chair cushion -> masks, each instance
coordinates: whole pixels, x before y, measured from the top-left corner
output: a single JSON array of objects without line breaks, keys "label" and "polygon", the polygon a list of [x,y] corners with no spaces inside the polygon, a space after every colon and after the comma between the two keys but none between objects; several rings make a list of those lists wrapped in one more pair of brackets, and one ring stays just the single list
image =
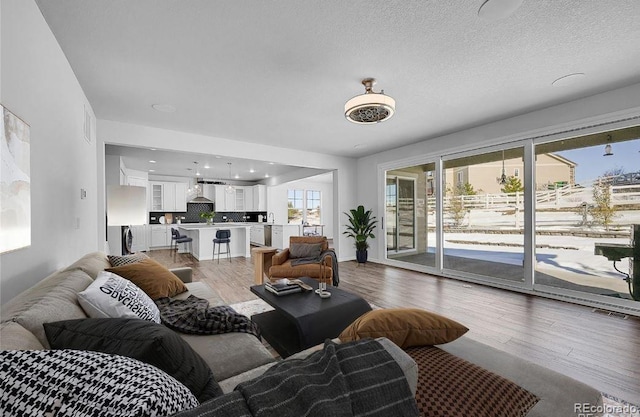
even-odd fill
[{"label": "chair cushion", "polygon": [[321,250],[324,251],[328,249],[328,239],[324,236],[290,236],[290,245],[296,243],[321,243],[322,245]]},{"label": "chair cushion", "polygon": [[109,268],[106,270],[129,280],[144,291],[152,300],[164,297],[172,297],[188,290],[183,282],[174,274],[165,267],[153,259],[145,259],[135,263],[124,265],[117,267]]},{"label": "chair cushion", "polygon": [[[291,264],[291,260],[287,260],[283,264],[270,266],[269,273],[270,278],[292,278],[309,277],[319,279],[321,269],[319,264],[304,264],[293,266]],[[332,267],[326,266],[324,268],[324,279],[331,279],[333,275]]]}]

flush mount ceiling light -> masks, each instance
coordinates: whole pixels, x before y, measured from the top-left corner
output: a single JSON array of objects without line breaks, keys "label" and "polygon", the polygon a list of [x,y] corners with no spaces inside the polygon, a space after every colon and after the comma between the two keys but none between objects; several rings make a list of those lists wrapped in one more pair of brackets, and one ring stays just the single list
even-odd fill
[{"label": "flush mount ceiling light", "polygon": [[361,81],[365,88],[365,93],[351,98],[345,105],[345,117],[351,122],[359,124],[372,124],[381,122],[390,118],[395,114],[395,101],[392,97],[385,95],[383,89],[380,93],[376,93],[371,89],[376,82],[374,78],[367,78]]},{"label": "flush mount ceiling light", "polygon": [[176,107],[169,104],[153,104],[151,107],[157,111],[167,113],[172,113],[176,111]]},{"label": "flush mount ceiling light", "polygon": [[522,4],[523,0],[485,0],[478,10],[478,16],[483,19],[490,21],[506,18],[515,12]]}]

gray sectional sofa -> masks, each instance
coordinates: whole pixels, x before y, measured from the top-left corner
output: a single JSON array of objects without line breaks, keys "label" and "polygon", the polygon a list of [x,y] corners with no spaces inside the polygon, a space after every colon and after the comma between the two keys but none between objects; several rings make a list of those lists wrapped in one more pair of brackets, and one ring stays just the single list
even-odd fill
[{"label": "gray sectional sofa", "polygon": [[[105,254],[97,252],[86,255],[68,267],[54,273],[44,279],[3,306],[0,313],[0,350],[36,350],[49,348],[43,326],[44,322],[86,318],[86,315],[78,303],[77,293],[84,290],[102,270],[110,266]],[[513,381],[541,399],[528,413],[528,417],[546,417],[579,415],[574,409],[575,403],[586,403],[596,406],[602,404],[602,398],[597,390],[565,376],[502,352],[464,336],[439,348]],[[237,384],[260,375],[277,362],[256,336],[244,333],[228,333],[208,336],[180,334],[182,338],[201,356],[211,369],[223,392],[231,392]],[[171,270],[185,282],[189,291],[180,295],[184,299],[190,294],[209,300],[210,305],[220,305],[224,303],[220,296],[206,284],[199,282],[191,282],[191,268],[181,268]],[[400,365],[408,381],[412,392],[416,391],[417,377],[416,363],[406,353],[386,339],[382,339],[382,344]],[[299,358],[309,354],[314,348],[291,357]]]},{"label": "gray sectional sofa", "polygon": [[[86,289],[101,271],[111,266],[105,253],[95,252],[86,255],[71,265],[50,275],[31,288],[20,294],[1,307],[0,316],[0,350],[40,350],[50,348],[44,330],[43,323],[86,318],[87,316],[77,301],[77,293]],[[211,335],[180,335],[204,360],[210,367],[217,382],[225,393],[231,392],[239,383],[260,375],[277,362],[267,348],[253,335],[246,333],[226,333]],[[192,282],[190,268],[179,268],[171,270],[185,283],[189,291],[179,295],[175,298],[186,298],[191,294],[208,300],[212,306],[225,304],[219,295],[206,284],[201,282]],[[387,340],[381,340],[383,345],[400,365],[408,380],[410,388],[415,392],[417,374],[415,362],[399,348]],[[299,353],[296,357],[303,357],[314,349]]]}]

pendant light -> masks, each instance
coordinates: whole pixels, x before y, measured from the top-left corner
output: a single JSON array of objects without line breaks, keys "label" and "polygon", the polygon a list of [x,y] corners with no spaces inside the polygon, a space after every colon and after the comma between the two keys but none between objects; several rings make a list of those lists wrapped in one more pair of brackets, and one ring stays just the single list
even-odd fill
[{"label": "pendant light", "polygon": [[[229,194],[230,194],[234,193],[235,189],[235,188],[233,185],[229,184],[227,184],[225,188],[225,192]],[[231,177],[231,162],[228,162],[229,172],[228,180],[229,179],[230,181]]]},{"label": "pendant light", "polygon": [[606,144],[605,148],[605,152],[603,156],[612,156],[614,155],[612,149],[612,147],[610,143],[612,138],[611,135],[608,135],[608,139],[607,139],[609,143]]},{"label": "pendant light", "polygon": [[502,150],[502,172],[498,182],[500,185],[504,185],[507,183],[507,179],[505,167],[505,161],[504,150]]}]

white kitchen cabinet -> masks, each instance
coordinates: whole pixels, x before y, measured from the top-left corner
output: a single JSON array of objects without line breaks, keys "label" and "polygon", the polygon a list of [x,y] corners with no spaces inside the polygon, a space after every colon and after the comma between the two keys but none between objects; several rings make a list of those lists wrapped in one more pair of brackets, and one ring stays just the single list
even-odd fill
[{"label": "white kitchen cabinet", "polygon": [[187,195],[188,183],[175,183],[175,211],[180,212],[187,212]]},{"label": "white kitchen cabinet", "polygon": [[171,234],[170,225],[150,225],[151,231],[151,238],[150,247],[166,247],[171,245]]},{"label": "white kitchen cabinet", "polygon": [[300,225],[288,225],[272,225],[272,239],[271,246],[280,249],[284,249],[289,247],[289,240],[291,236],[300,236]]},{"label": "white kitchen cabinet", "polygon": [[265,239],[264,226],[262,225],[256,225],[251,227],[250,232],[250,240],[251,244],[264,246],[265,244]]},{"label": "white kitchen cabinet", "polygon": [[245,204],[245,187],[235,187],[234,192],[235,190],[235,210],[238,211],[242,211],[247,210]]},{"label": "white kitchen cabinet", "polygon": [[187,195],[187,183],[165,182],[158,182],[154,181],[149,183],[150,191],[150,205],[149,210],[152,211],[178,212],[182,212],[186,211]]},{"label": "white kitchen cabinet", "polygon": [[256,185],[252,187],[252,193],[253,199],[252,197],[251,211],[267,211],[266,196],[266,185]]},{"label": "white kitchen cabinet", "polygon": [[217,212],[232,211],[236,211],[236,196],[235,189],[231,192],[226,192],[226,186],[222,185],[215,185],[215,201],[216,205],[215,208]]}]

